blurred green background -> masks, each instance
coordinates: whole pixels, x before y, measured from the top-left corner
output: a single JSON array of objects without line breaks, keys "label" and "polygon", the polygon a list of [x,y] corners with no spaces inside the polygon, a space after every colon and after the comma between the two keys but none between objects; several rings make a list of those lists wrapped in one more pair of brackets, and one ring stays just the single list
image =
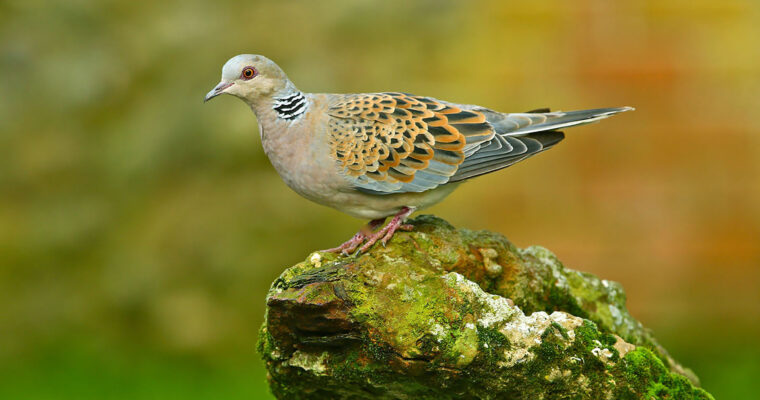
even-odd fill
[{"label": "blurred green background", "polygon": [[760,387],[760,118],[760,4],[757,0],[508,1],[170,1],[82,0],[51,1],[1,0],[0,5],[0,399],[257,399],[269,396],[255,344],[268,285],[284,268],[305,258],[311,250],[337,245],[365,223],[299,198],[281,182],[261,150],[255,117],[241,101],[227,96],[203,105],[202,96],[218,82],[223,63],[236,53],[263,53],[278,62],[302,90],[348,92],[399,90],[508,111],[522,111],[547,106],[562,110],[629,105],[638,111],[568,132],[568,139],[550,152],[507,170],[468,182],[442,204],[429,210],[458,226],[503,232],[520,247],[538,243],[554,251],[566,265],[621,282],[627,290],[630,309],[681,362],[697,371],[705,388],[720,399],[754,398]]}]

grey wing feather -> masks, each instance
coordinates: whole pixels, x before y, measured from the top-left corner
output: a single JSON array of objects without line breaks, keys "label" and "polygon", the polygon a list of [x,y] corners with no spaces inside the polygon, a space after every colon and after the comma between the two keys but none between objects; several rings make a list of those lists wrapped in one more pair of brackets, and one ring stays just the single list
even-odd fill
[{"label": "grey wing feather", "polygon": [[494,127],[495,133],[494,138],[486,142],[480,143],[465,150],[466,158],[448,182],[455,182],[464,180],[505,168],[540,152],[550,148],[562,140],[565,135],[557,129],[592,123],[621,112],[632,110],[629,106],[620,108],[607,108],[566,112],[551,112],[502,114],[487,110],[478,110],[486,113],[488,122]]},{"label": "grey wing feather", "polygon": [[503,137],[513,147],[512,151],[503,153],[495,152],[478,157],[471,160],[466,159],[449,182],[454,182],[461,181],[505,168],[525,159],[540,152],[550,148],[564,138],[564,133],[557,131],[544,131],[518,137]]}]

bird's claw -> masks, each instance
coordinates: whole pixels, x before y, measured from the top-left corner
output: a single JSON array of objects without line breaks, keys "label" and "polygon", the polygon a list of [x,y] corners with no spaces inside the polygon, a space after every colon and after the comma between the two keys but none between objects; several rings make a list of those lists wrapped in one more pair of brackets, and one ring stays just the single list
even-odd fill
[{"label": "bird's claw", "polygon": [[410,208],[404,207],[400,212],[395,215],[387,225],[376,231],[374,230],[385,221],[382,219],[372,220],[368,225],[355,234],[351,239],[337,247],[323,251],[338,253],[348,256],[352,253],[356,256],[368,250],[379,240],[384,247],[391,239],[397,230],[410,231],[414,228],[412,224],[403,224],[403,222],[414,210]]}]

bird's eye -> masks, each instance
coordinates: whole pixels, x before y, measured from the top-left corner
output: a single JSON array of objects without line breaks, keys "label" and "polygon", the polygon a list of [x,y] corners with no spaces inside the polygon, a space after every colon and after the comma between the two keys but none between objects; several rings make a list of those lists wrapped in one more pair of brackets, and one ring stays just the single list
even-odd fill
[{"label": "bird's eye", "polygon": [[248,66],[243,69],[241,74],[241,78],[245,80],[249,80],[256,76],[257,75],[257,71],[252,67]]}]

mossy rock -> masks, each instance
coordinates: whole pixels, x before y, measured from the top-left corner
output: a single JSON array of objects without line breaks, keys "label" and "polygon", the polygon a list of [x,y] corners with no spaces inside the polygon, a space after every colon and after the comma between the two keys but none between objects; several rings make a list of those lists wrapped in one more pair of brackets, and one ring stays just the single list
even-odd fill
[{"label": "mossy rock", "polygon": [[412,232],[397,233],[386,247],[379,245],[359,257],[346,257],[325,253],[312,253],[307,260],[286,270],[273,284],[268,295],[266,320],[260,332],[259,350],[267,365],[272,392],[281,399],[712,399],[699,386],[695,375],[674,361],[646,329],[626,312],[624,292],[619,284],[565,268],[551,252],[539,247],[518,249],[500,234],[456,229],[443,220],[430,216],[421,216],[411,221],[415,228]]}]

